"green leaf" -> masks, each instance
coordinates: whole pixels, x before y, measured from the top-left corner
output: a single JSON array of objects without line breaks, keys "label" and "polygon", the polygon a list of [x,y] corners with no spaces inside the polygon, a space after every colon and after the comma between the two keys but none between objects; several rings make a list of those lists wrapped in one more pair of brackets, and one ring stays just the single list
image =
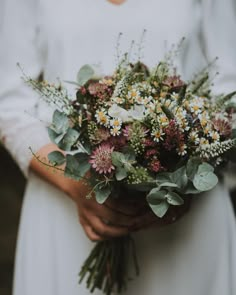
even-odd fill
[{"label": "green leaf", "polygon": [[63,153],[62,153],[58,151],[54,151],[48,154],[48,159],[53,165],[58,166],[59,164],[59,166],[65,163],[66,159]]},{"label": "green leaf", "polygon": [[54,130],[49,127],[46,129],[48,130],[48,134],[50,139],[53,143],[58,144],[56,142],[59,135]]},{"label": "green leaf", "polygon": [[77,161],[79,165],[79,171],[82,177],[83,176],[89,171],[89,170],[91,166],[91,164],[89,162],[89,155],[85,153],[78,153],[74,155],[74,156]]},{"label": "green leaf", "polygon": [[117,167],[116,170],[116,178],[119,182],[120,181],[126,178],[127,176],[127,172],[125,168],[121,167]]},{"label": "green leaf", "polygon": [[65,176],[72,178],[76,180],[80,180],[82,177],[81,173],[80,172],[80,166],[78,160],[74,157],[76,156],[68,155],[66,157],[66,161]]},{"label": "green leaf", "polygon": [[165,173],[159,173],[156,178],[157,183],[160,183],[171,182],[171,173],[163,172]]},{"label": "green leaf", "polygon": [[203,172],[214,172],[214,167],[209,164],[204,162],[205,163],[203,163],[200,165],[199,165],[197,173],[200,174]]},{"label": "green leaf", "polygon": [[202,192],[198,190],[194,187],[194,186],[192,182],[189,181],[188,185],[187,186],[183,192],[184,195],[191,194],[198,194]]},{"label": "green leaf", "polygon": [[94,189],[96,201],[100,204],[103,204],[107,199],[110,195],[111,194],[111,190],[110,187],[106,187],[102,188],[96,187],[98,188]]},{"label": "green leaf", "polygon": [[149,205],[154,213],[160,218],[161,218],[165,215],[168,210],[170,206],[167,201],[163,201],[158,204],[154,205],[153,205],[149,203]]},{"label": "green leaf", "polygon": [[79,83],[74,81],[64,80],[64,82],[72,85],[79,86],[81,85]]},{"label": "green leaf", "polygon": [[167,197],[166,195],[167,201],[170,205],[178,206],[183,204],[184,202],[184,201],[177,193],[173,192],[168,192]]},{"label": "green leaf", "polygon": [[215,187],[218,182],[218,178],[217,177],[213,172],[209,172],[205,171],[206,172],[203,172],[196,174],[193,180],[194,187],[198,190],[201,191],[206,191],[210,190]]},{"label": "green leaf", "polygon": [[120,168],[124,168],[126,171],[127,173],[132,168],[132,164],[134,161],[133,155],[129,154],[125,154],[118,152],[113,152],[112,155],[112,161],[113,165]]},{"label": "green leaf", "polygon": [[52,128],[55,132],[59,134],[64,133],[66,132],[69,127],[69,120],[66,115],[61,112],[60,112],[57,110],[56,110],[53,115],[52,124]]},{"label": "green leaf", "polygon": [[79,71],[77,75],[77,81],[80,86],[82,86],[87,82],[94,76],[95,72],[92,66],[91,66],[87,64],[83,66],[82,66]]},{"label": "green leaf", "polygon": [[183,85],[180,90],[179,93],[179,97],[177,102],[179,106],[180,105],[181,105],[183,100],[184,100],[186,94],[187,86],[188,85]]},{"label": "green leaf", "polygon": [[79,132],[74,129],[70,128],[69,128],[66,133],[63,137],[61,141],[58,144],[58,145],[61,149],[66,151],[70,151],[72,147],[77,141],[79,137]]},{"label": "green leaf", "polygon": [[161,108],[162,110],[165,114],[169,120],[175,119],[175,117],[171,110],[167,107],[164,105],[162,105]]},{"label": "green leaf", "polygon": [[192,180],[194,179],[194,177],[198,170],[199,165],[201,164],[201,160],[197,158],[190,158],[187,164],[186,169],[186,173],[189,179]]},{"label": "green leaf", "polygon": [[167,192],[164,190],[159,190],[159,188],[155,188],[151,190],[147,196],[147,200],[149,204],[155,205],[158,204],[164,200],[166,200]]},{"label": "green leaf", "polygon": [[112,152],[112,164],[116,166],[117,167],[122,167],[126,161],[125,156],[123,153],[117,152]]},{"label": "green leaf", "polygon": [[232,92],[224,96],[222,99],[224,102],[228,101],[236,95],[236,91]]},{"label": "green leaf", "polygon": [[175,183],[171,182],[164,182],[160,184],[159,187],[170,187],[168,188],[173,187],[177,187],[179,186]]},{"label": "green leaf", "polygon": [[184,166],[180,168],[175,171],[171,174],[171,178],[172,182],[177,184],[177,185],[180,189],[184,189],[186,186],[188,182],[188,178],[186,172],[186,167]]}]

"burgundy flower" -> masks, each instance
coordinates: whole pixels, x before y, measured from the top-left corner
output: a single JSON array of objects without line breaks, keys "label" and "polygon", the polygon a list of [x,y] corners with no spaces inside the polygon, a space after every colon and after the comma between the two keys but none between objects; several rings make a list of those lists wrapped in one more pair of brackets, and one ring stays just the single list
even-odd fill
[{"label": "burgundy flower", "polygon": [[109,137],[108,141],[107,139],[107,144],[109,144],[109,145],[114,147],[114,150],[118,151],[120,150],[127,145],[127,138],[124,136],[122,135],[118,135],[120,136],[115,136]]},{"label": "burgundy flower", "polygon": [[104,84],[97,82],[93,82],[89,84],[88,89],[89,93],[93,96],[97,97],[101,99],[104,99],[106,97],[107,93],[108,86]]},{"label": "burgundy flower", "polygon": [[151,149],[147,150],[145,154],[145,158],[148,159],[152,158],[152,157],[157,155],[158,153],[157,149]]},{"label": "burgundy flower", "polygon": [[154,159],[150,162],[149,167],[149,169],[153,172],[157,173],[158,172],[163,171],[163,168],[159,160],[155,159]]},{"label": "burgundy flower", "polygon": [[150,138],[146,138],[144,143],[146,147],[155,147],[156,146],[156,142],[155,142]]},{"label": "burgundy flower", "polygon": [[179,146],[182,146],[184,143],[184,135],[179,129],[174,120],[172,120],[168,123],[170,124],[164,129],[165,136],[165,140],[163,144],[163,145],[167,151],[170,151]]},{"label": "burgundy flower", "polygon": [[102,144],[96,148],[93,152],[90,158],[89,162],[92,166],[92,168],[96,170],[99,174],[107,174],[112,172],[115,168],[112,163],[112,153],[114,149],[114,148],[107,144]]},{"label": "burgundy flower", "polygon": [[82,87],[81,86],[79,90],[82,95],[85,95],[87,92],[86,88],[83,86]]},{"label": "burgundy flower", "polygon": [[170,87],[171,88],[179,88],[185,85],[185,84],[180,78],[180,76],[175,75],[173,76],[168,77],[164,80],[163,84],[164,84]]}]

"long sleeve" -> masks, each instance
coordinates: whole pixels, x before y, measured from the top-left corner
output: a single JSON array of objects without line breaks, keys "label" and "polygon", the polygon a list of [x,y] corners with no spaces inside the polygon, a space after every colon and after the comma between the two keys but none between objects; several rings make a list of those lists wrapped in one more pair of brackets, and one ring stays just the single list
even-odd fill
[{"label": "long sleeve", "polygon": [[[236,90],[236,52],[235,48],[236,44],[236,2],[233,0],[202,0],[202,24],[201,39],[203,43],[203,49],[205,56],[208,61],[212,61],[216,56],[220,57],[217,61],[217,69],[219,74],[215,80],[213,89],[215,93],[228,93]],[[236,187],[235,168],[235,164],[231,164],[225,172],[225,185],[231,189]]]},{"label": "long sleeve", "polygon": [[42,44],[40,40],[40,33],[37,24],[37,0],[2,0],[1,5],[1,14],[2,16],[0,30],[0,139],[18,164],[25,176],[27,176],[29,163],[32,157],[29,147],[36,151],[49,141],[45,126],[37,118],[37,104],[38,98],[36,94],[24,84],[20,77],[21,73],[16,65],[18,61],[33,78],[37,78],[43,69],[44,60]]},{"label": "long sleeve", "polygon": [[235,48],[236,44],[236,4],[235,0],[202,0],[202,24],[200,36],[203,46],[202,46],[205,56],[208,61],[212,61],[216,57],[218,57],[217,66],[219,72],[219,76],[215,80],[214,90],[219,93],[222,92],[228,92],[236,90],[236,52]]}]

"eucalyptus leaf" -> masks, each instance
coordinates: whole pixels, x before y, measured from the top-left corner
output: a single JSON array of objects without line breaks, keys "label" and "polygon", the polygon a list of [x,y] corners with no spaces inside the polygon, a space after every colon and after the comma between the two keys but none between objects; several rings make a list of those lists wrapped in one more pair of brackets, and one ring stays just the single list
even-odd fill
[{"label": "eucalyptus leaf", "polygon": [[112,161],[113,165],[120,168],[124,168],[126,171],[127,173],[132,168],[133,156],[129,154],[125,154],[118,152],[113,152],[112,155]]},{"label": "eucalyptus leaf", "polygon": [[173,192],[168,192],[167,197],[166,195],[167,201],[170,205],[178,206],[183,204],[184,202],[184,201],[177,193]]},{"label": "eucalyptus leaf", "polygon": [[111,190],[110,187],[106,187],[102,188],[96,187],[98,188],[94,189],[96,201],[100,204],[103,204],[107,199],[110,195],[111,194]]},{"label": "eucalyptus leaf", "polygon": [[56,140],[58,137],[59,136],[58,133],[57,133],[52,129],[49,127],[46,129],[48,130],[48,134],[50,139],[53,143],[56,143]]},{"label": "eucalyptus leaf", "polygon": [[163,172],[165,173],[159,173],[156,178],[157,183],[161,184],[159,183],[171,182],[171,173]]},{"label": "eucalyptus leaf", "polygon": [[123,153],[117,152],[112,152],[112,164],[116,166],[117,167],[122,167],[126,161],[125,156]]},{"label": "eucalyptus leaf", "polygon": [[180,168],[175,171],[171,174],[171,178],[172,182],[176,184],[180,189],[184,189],[186,186],[188,182],[188,178],[186,172],[186,167],[184,166]]},{"label": "eucalyptus leaf", "polygon": [[218,179],[216,175],[212,172],[202,172],[197,174],[196,174],[193,180],[194,187],[198,190],[201,191],[206,191],[210,190],[215,187],[218,182]]},{"label": "eucalyptus leaf", "polygon": [[203,164],[199,165],[197,173],[200,174],[203,172],[214,172],[214,167],[207,163],[201,163]]},{"label": "eucalyptus leaf", "polygon": [[65,163],[66,159],[63,153],[62,153],[58,151],[54,151],[48,154],[48,159],[53,165],[58,166],[59,164],[59,166]]},{"label": "eucalyptus leaf", "polygon": [[66,161],[65,176],[72,178],[76,180],[80,180],[82,177],[81,173],[80,172],[80,166],[78,160],[74,157],[76,156],[68,155],[66,157]]},{"label": "eucalyptus leaf", "polygon": [[78,153],[74,155],[74,156],[77,161],[79,165],[79,171],[81,176],[83,176],[88,172],[91,167],[91,164],[89,162],[89,155],[85,153]]},{"label": "eucalyptus leaf", "polygon": [[189,182],[187,186],[183,192],[182,193],[186,195],[189,194],[198,194],[202,192],[198,190],[194,187],[194,186],[192,182],[189,181]]},{"label": "eucalyptus leaf", "polygon": [[115,176],[116,174],[116,178],[119,182],[120,181],[126,178],[127,176],[127,172],[125,168],[121,167],[117,167],[116,169],[116,173]]},{"label": "eucalyptus leaf", "polygon": [[72,85],[79,86],[81,85],[77,82],[75,81],[64,80],[64,82]]},{"label": "eucalyptus leaf", "polygon": [[194,177],[198,170],[199,165],[201,164],[201,160],[198,158],[190,158],[187,164],[186,169],[186,173],[189,179],[192,180],[194,179]]},{"label": "eucalyptus leaf", "polygon": [[153,205],[149,203],[149,205],[152,210],[155,214],[157,216],[160,218],[161,218],[165,215],[168,210],[170,206],[168,202],[166,200],[159,203],[160,204]]},{"label": "eucalyptus leaf", "polygon": [[86,64],[87,65],[82,66],[79,71],[77,75],[77,81],[80,86],[83,86],[87,82],[94,77],[95,73],[95,72],[94,68],[90,65]]},{"label": "eucalyptus leaf", "polygon": [[77,141],[79,137],[79,132],[74,129],[70,128],[69,127],[66,133],[63,137],[61,141],[60,141],[58,145],[61,149],[66,151],[70,151],[72,147]]},{"label": "eucalyptus leaf", "polygon": [[160,183],[159,187],[177,187],[179,186],[175,183],[171,182],[162,182],[164,183]]},{"label": "eucalyptus leaf", "polygon": [[52,130],[53,128],[55,132],[59,134],[64,133],[66,132],[69,127],[69,120],[66,115],[61,112],[57,110],[53,113],[52,126]]},{"label": "eucalyptus leaf", "polygon": [[155,188],[151,190],[147,196],[147,200],[149,204],[155,205],[158,204],[164,200],[166,200],[167,192],[164,190],[159,190],[159,188]]}]

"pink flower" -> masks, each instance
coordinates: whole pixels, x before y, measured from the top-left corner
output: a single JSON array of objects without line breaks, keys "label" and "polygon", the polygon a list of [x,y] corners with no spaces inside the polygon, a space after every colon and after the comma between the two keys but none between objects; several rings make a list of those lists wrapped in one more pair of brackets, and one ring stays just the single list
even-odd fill
[{"label": "pink flower", "polygon": [[221,135],[226,137],[230,137],[230,136],[232,132],[232,127],[230,123],[230,122],[225,119],[217,118],[219,119],[213,119],[213,124],[215,128]]},{"label": "pink flower", "polygon": [[157,155],[158,154],[158,150],[156,149],[150,149],[148,150],[147,150],[145,154],[145,158],[148,159],[152,158],[152,157]]},{"label": "pink flower", "polygon": [[107,144],[102,144],[96,148],[93,152],[90,158],[89,162],[92,166],[92,168],[96,170],[99,174],[107,174],[112,172],[115,168],[112,164],[112,153],[114,149],[114,148]]},{"label": "pink flower", "polygon": [[156,173],[164,170],[163,169],[163,168],[159,160],[155,159],[153,159],[149,165],[149,169],[154,172]]},{"label": "pink flower", "polygon": [[171,88],[179,88],[185,85],[185,84],[180,78],[180,76],[175,75],[173,76],[168,77],[164,80],[163,84],[164,84],[170,87]]}]

